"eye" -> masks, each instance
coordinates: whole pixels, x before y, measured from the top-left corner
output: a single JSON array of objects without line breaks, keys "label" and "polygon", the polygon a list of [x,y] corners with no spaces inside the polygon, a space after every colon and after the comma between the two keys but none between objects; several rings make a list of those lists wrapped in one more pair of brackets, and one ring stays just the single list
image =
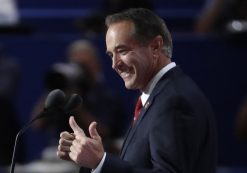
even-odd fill
[{"label": "eye", "polygon": [[128,52],[129,51],[125,49],[121,49],[117,51],[119,52],[117,53],[120,53],[122,55],[126,55]]}]

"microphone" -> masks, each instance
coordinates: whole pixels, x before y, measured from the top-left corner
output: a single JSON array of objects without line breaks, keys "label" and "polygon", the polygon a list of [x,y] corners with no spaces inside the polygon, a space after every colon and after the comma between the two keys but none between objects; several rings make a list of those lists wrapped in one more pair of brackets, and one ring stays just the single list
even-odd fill
[{"label": "microphone", "polygon": [[44,109],[48,109],[53,107],[57,107],[63,105],[65,101],[65,96],[64,92],[59,89],[54,89],[56,90],[51,91],[48,95],[46,100],[45,103]]},{"label": "microphone", "polygon": [[63,106],[64,106],[66,98],[64,92],[59,89],[54,89],[56,90],[52,90],[48,95],[45,101],[44,108],[44,110],[33,119],[29,122],[31,123],[36,120],[47,116],[53,115],[57,112],[61,112]]},{"label": "microphone", "polygon": [[81,96],[80,96],[77,94],[72,94],[69,98],[64,108],[65,113],[70,113],[68,112],[74,109],[79,106],[82,102],[82,100]]},{"label": "microphone", "polygon": [[30,126],[33,122],[41,118],[53,115],[53,116],[59,114],[65,114],[74,109],[81,104],[82,100],[82,98],[77,94],[72,94],[69,98],[67,102],[64,100],[66,100],[64,92],[59,89],[54,89],[56,90],[52,90],[48,95],[45,101],[44,108],[44,110],[34,118],[30,121],[17,133],[15,141],[12,159],[10,171],[10,173],[14,173],[14,169],[16,160],[15,156],[16,150],[18,144],[19,138]]}]

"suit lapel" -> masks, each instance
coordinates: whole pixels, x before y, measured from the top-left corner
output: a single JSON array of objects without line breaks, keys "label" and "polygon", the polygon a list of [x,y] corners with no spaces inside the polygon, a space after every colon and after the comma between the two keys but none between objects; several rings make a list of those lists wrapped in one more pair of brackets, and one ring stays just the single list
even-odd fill
[{"label": "suit lapel", "polygon": [[[167,72],[159,81],[155,87],[149,98],[144,106],[141,111],[138,119],[136,123],[133,127],[130,127],[128,131],[121,150],[120,155],[121,159],[123,159],[125,155],[127,149],[132,140],[137,128],[138,128],[141,123],[143,119],[146,115],[147,111],[152,105],[155,98],[159,93],[162,89],[163,90],[171,78],[180,74],[182,74],[182,70],[178,67],[180,66],[177,66]],[[153,115],[148,115],[151,116]]]},{"label": "suit lapel", "polygon": [[132,138],[133,138],[133,134],[134,135],[136,130],[140,124],[142,120],[146,114],[146,112],[151,105],[153,101],[153,97],[150,97],[146,103],[141,110],[139,117],[136,122],[135,125],[130,127],[130,129],[129,129],[125,139],[123,145],[122,149],[120,153],[120,157],[123,158]]}]

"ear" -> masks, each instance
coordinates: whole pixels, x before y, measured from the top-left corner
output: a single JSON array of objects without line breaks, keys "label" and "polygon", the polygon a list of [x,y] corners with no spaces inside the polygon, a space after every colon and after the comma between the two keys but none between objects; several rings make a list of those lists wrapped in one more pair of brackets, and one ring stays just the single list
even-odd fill
[{"label": "ear", "polygon": [[163,46],[164,42],[163,44],[163,40],[162,36],[159,35],[157,36],[152,40],[150,44],[152,53],[155,59],[156,58],[157,58],[160,52],[162,52]]}]

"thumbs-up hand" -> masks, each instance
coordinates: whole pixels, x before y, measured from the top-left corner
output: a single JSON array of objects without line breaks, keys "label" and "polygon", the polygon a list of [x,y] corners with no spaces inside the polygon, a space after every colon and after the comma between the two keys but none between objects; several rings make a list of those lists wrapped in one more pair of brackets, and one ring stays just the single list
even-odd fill
[{"label": "thumbs-up hand", "polygon": [[92,122],[89,127],[89,131],[90,137],[87,137],[84,132],[78,125],[75,120],[73,116],[69,119],[70,128],[71,127],[74,133],[69,135],[66,132],[66,136],[61,137],[60,142],[60,144],[58,148],[58,156],[63,159],[70,159],[72,160],[80,166],[86,167],[88,168],[95,169],[103,157],[104,153],[104,150],[101,138],[98,133],[96,128],[97,124],[96,122]]}]

